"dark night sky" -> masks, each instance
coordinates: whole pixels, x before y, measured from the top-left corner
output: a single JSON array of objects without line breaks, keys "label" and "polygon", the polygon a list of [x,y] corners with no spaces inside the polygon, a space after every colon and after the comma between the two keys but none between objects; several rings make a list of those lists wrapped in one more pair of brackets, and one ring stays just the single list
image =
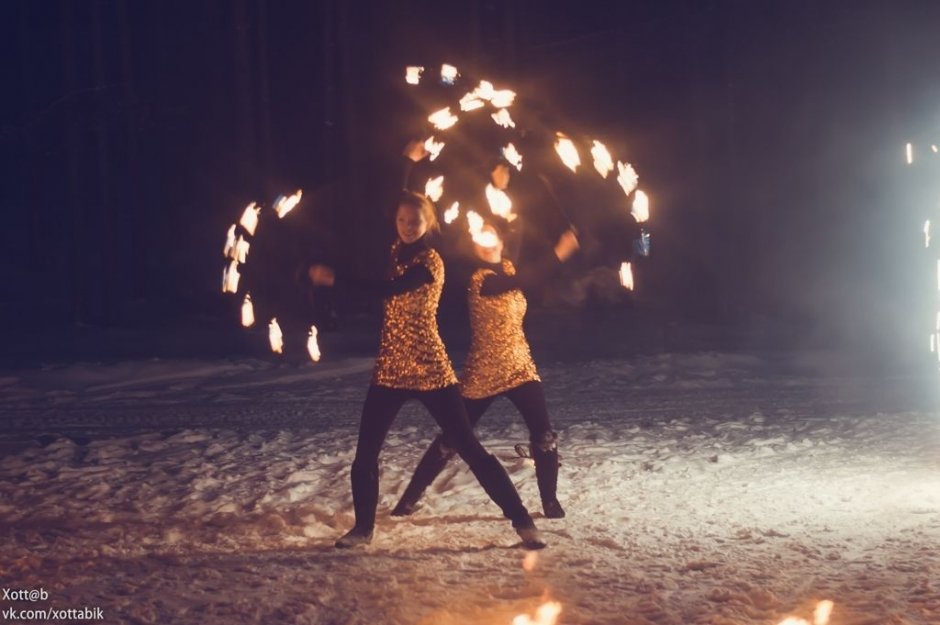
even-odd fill
[{"label": "dark night sky", "polygon": [[375,247],[373,186],[350,180],[380,176],[408,132],[397,123],[412,106],[402,94],[402,67],[411,62],[431,65],[445,60],[508,83],[568,125],[602,134],[627,151],[653,200],[655,256],[647,267],[641,303],[669,315],[738,325],[765,318],[805,324],[811,338],[839,333],[856,342],[879,330],[891,337],[910,327],[911,294],[921,280],[916,253],[923,213],[902,164],[903,142],[935,132],[940,104],[940,3],[736,0],[592,3],[524,0],[447,2],[232,1],[17,0],[0,7],[4,46],[0,136],[4,165],[0,316],[22,328],[74,323],[129,325],[148,323],[155,310],[179,319],[227,313],[218,300],[219,249],[226,227],[248,201],[300,186],[309,192],[306,210],[336,233],[348,257]]}]

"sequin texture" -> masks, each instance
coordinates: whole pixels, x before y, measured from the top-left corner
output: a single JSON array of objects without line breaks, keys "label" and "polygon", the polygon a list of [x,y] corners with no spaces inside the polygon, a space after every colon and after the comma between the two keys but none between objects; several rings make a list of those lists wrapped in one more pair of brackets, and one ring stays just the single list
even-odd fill
[{"label": "sequin texture", "polygon": [[[496,274],[492,269],[481,268],[475,271],[471,279],[468,292],[468,299],[471,327],[471,345],[461,378],[461,392],[463,396],[473,399],[493,396],[527,382],[540,380],[523,328],[523,322],[528,302],[520,289],[514,289],[498,295],[482,296],[480,291],[486,276]],[[508,275],[514,275],[515,269],[510,261],[503,259],[503,270]]]},{"label": "sequin texture", "polygon": [[456,376],[439,333],[436,315],[444,281],[444,266],[441,257],[432,249],[424,250],[406,262],[398,262],[398,252],[401,244],[398,240],[392,247],[390,278],[400,277],[413,265],[424,264],[432,275],[433,281],[409,292],[389,297],[384,300],[384,314],[379,351],[372,379],[373,384],[390,388],[414,390],[434,390],[457,383]]}]

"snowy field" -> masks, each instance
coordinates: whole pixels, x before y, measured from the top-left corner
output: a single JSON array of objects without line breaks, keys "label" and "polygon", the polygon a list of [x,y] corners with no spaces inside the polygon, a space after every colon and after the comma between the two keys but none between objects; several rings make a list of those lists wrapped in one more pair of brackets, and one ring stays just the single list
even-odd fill
[{"label": "snowy field", "polygon": [[4,588],[44,588],[51,595],[45,603],[0,602],[5,609],[102,607],[106,623],[182,623],[508,625],[549,598],[561,603],[560,625],[776,625],[791,617],[811,622],[818,600],[833,600],[832,625],[937,625],[940,621],[940,410],[934,409],[933,377],[865,378],[821,354],[757,356],[703,353],[570,363],[540,362],[554,424],[561,436],[560,499],[569,514],[565,520],[542,520],[532,465],[512,450],[527,434],[508,402],[496,403],[479,428],[484,445],[502,459],[551,546],[528,561],[510,527],[460,463],[451,464],[413,518],[393,519],[387,515],[435,429],[417,406],[407,406],[384,447],[377,539],[362,551],[337,551],[331,544],[353,523],[349,471],[371,360],[353,358],[302,366],[276,366],[255,360],[155,361],[73,365],[4,373],[0,379],[4,434],[0,438],[0,582]]}]

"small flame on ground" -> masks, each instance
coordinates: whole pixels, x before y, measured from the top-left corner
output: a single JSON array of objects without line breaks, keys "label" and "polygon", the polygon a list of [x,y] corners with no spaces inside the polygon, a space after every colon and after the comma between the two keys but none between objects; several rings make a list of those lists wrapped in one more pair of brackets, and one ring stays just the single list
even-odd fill
[{"label": "small flame on ground", "polygon": [[562,161],[572,172],[576,172],[578,166],[581,164],[580,157],[574,144],[567,136],[560,132],[555,134],[557,137],[555,145],[555,149]]},{"label": "small flame on ground", "polygon": [[515,128],[515,122],[511,117],[507,109],[500,109],[490,117],[496,122],[496,124],[504,128]]},{"label": "small flame on ground", "polygon": [[269,340],[271,348],[274,353],[281,354],[283,353],[283,336],[279,325],[275,317],[269,322]]},{"label": "small flame on ground", "polygon": [[237,293],[240,277],[238,270],[238,261],[233,259],[223,272],[223,284],[222,289],[223,293]]},{"label": "small flame on ground", "polygon": [[462,97],[459,102],[462,111],[472,111],[484,107],[485,103],[475,92],[469,92]]},{"label": "small flame on ground", "polygon": [[436,128],[440,130],[445,130],[455,125],[458,121],[458,117],[452,114],[449,107],[445,107],[445,108],[435,112],[428,117],[428,121]]},{"label": "small flame on ground", "polygon": [[459,75],[458,69],[454,66],[449,64],[443,64],[441,68],[441,79],[444,84],[453,85]]},{"label": "small flame on ground", "polygon": [[251,202],[245,209],[239,223],[250,235],[254,236],[258,223],[258,216],[261,209],[255,202]]},{"label": "small flame on ground", "polygon": [[925,236],[925,247],[929,249],[930,241],[930,221],[929,219],[925,222],[923,231]]},{"label": "small flame on ground", "polygon": [[427,139],[424,143],[424,147],[429,152],[429,161],[434,161],[438,157],[445,146],[444,142],[436,142],[433,136]]},{"label": "small flame on ground", "polygon": [[[818,603],[814,611],[814,617],[811,625],[828,625],[834,605],[833,601],[827,600],[823,600]],[[790,616],[784,619],[777,625],[810,625],[810,621],[802,618]]]},{"label": "small flame on ground", "polygon": [[523,614],[515,617],[512,622],[512,625],[555,625],[558,617],[562,610],[562,606],[560,602],[548,601],[537,608],[535,618]]},{"label": "small flame on ground", "polygon": [[243,327],[250,327],[254,325],[255,319],[253,305],[250,294],[246,294],[241,309],[241,322]]},{"label": "small flame on ground", "polygon": [[459,202],[454,202],[452,206],[444,212],[444,220],[447,225],[452,224],[459,216]]},{"label": "small flame on ground", "polygon": [[227,232],[226,241],[223,251],[223,256],[226,258],[232,258],[235,252],[236,238],[235,239],[236,225],[233,223]]},{"label": "small flame on ground", "polygon": [[492,105],[497,108],[506,108],[512,105],[516,96],[516,92],[506,89],[494,91],[490,100]]},{"label": "small flame on ground", "polygon": [[595,140],[591,149],[591,153],[594,160],[594,167],[605,180],[614,167],[611,155],[605,145],[599,141]]},{"label": "small flame on ground", "polygon": [[482,217],[474,211],[467,211],[468,230],[474,243],[482,247],[496,247],[499,242],[498,236],[492,231],[483,232],[484,221]]},{"label": "small flame on ground", "polygon": [[622,262],[619,272],[620,282],[625,289],[634,290],[634,279],[632,269],[632,264],[629,262]]},{"label": "small flame on ground", "polygon": [[515,146],[511,143],[508,143],[502,150],[502,154],[505,159],[519,171],[522,169],[522,155],[517,150]]},{"label": "small flame on ground", "polygon": [[638,189],[635,194],[631,212],[638,223],[642,223],[648,221],[649,217],[649,199],[646,193]]},{"label": "small flame on ground", "polygon": [[302,197],[302,190],[298,189],[295,193],[289,196],[281,196],[276,200],[274,208],[279,218],[283,218],[298,205]]},{"label": "small flame on ground", "polygon": [[538,551],[528,551],[525,556],[523,562],[523,568],[526,572],[530,572],[534,571],[537,565],[538,561]]},{"label": "small flame on ground", "polygon": [[407,66],[406,69],[406,76],[405,78],[407,83],[413,85],[419,85],[421,76],[425,68],[421,66]]},{"label": "small flame on ground", "polygon": [[313,362],[317,362],[321,359],[321,354],[317,339],[318,333],[316,326],[312,325],[308,336],[307,345],[307,349],[311,359]]},{"label": "small flame on ground", "polygon": [[509,221],[513,221],[517,216],[512,212],[512,201],[504,191],[495,187],[491,184],[488,184],[485,190],[485,194],[489,204],[492,213]]},{"label": "small flame on ground", "polygon": [[906,160],[907,164],[913,164],[913,147],[911,143],[906,143]]},{"label": "small flame on ground", "polygon": [[444,177],[441,175],[427,180],[425,187],[425,195],[434,202],[437,202],[441,197],[443,193],[443,183]]},{"label": "small flame on ground", "polygon": [[631,164],[618,161],[617,163],[618,175],[617,180],[624,192],[628,197],[637,187],[638,183],[638,176],[635,170]]}]

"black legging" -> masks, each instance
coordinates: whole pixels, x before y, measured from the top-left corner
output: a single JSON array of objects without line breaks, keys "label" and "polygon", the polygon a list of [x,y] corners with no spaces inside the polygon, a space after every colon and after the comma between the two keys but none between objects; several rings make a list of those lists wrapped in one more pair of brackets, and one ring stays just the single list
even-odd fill
[{"label": "black legging", "polygon": [[[532,381],[493,396],[477,399],[464,398],[471,426],[475,426],[490,405],[501,395],[507,397],[516,407],[525,421],[530,433],[531,451],[536,464],[536,476],[542,502],[551,502],[556,500],[558,469],[557,438],[551,427],[547,411],[542,382]],[[434,440],[422,458],[396,509],[405,513],[413,507],[455,454],[456,443],[451,440],[446,432]]]},{"label": "black legging", "polygon": [[488,495],[501,509],[504,515],[512,521],[514,527],[525,527],[531,525],[531,518],[504,468],[479,442],[473,432],[457,384],[431,391],[404,390],[372,385],[368,390],[362,413],[357,448],[351,476],[356,522],[356,527],[367,531],[374,527],[378,496],[378,459],[381,448],[397,414],[407,400],[416,398],[424,405],[441,428],[456,451],[467,463],[475,476]]}]

